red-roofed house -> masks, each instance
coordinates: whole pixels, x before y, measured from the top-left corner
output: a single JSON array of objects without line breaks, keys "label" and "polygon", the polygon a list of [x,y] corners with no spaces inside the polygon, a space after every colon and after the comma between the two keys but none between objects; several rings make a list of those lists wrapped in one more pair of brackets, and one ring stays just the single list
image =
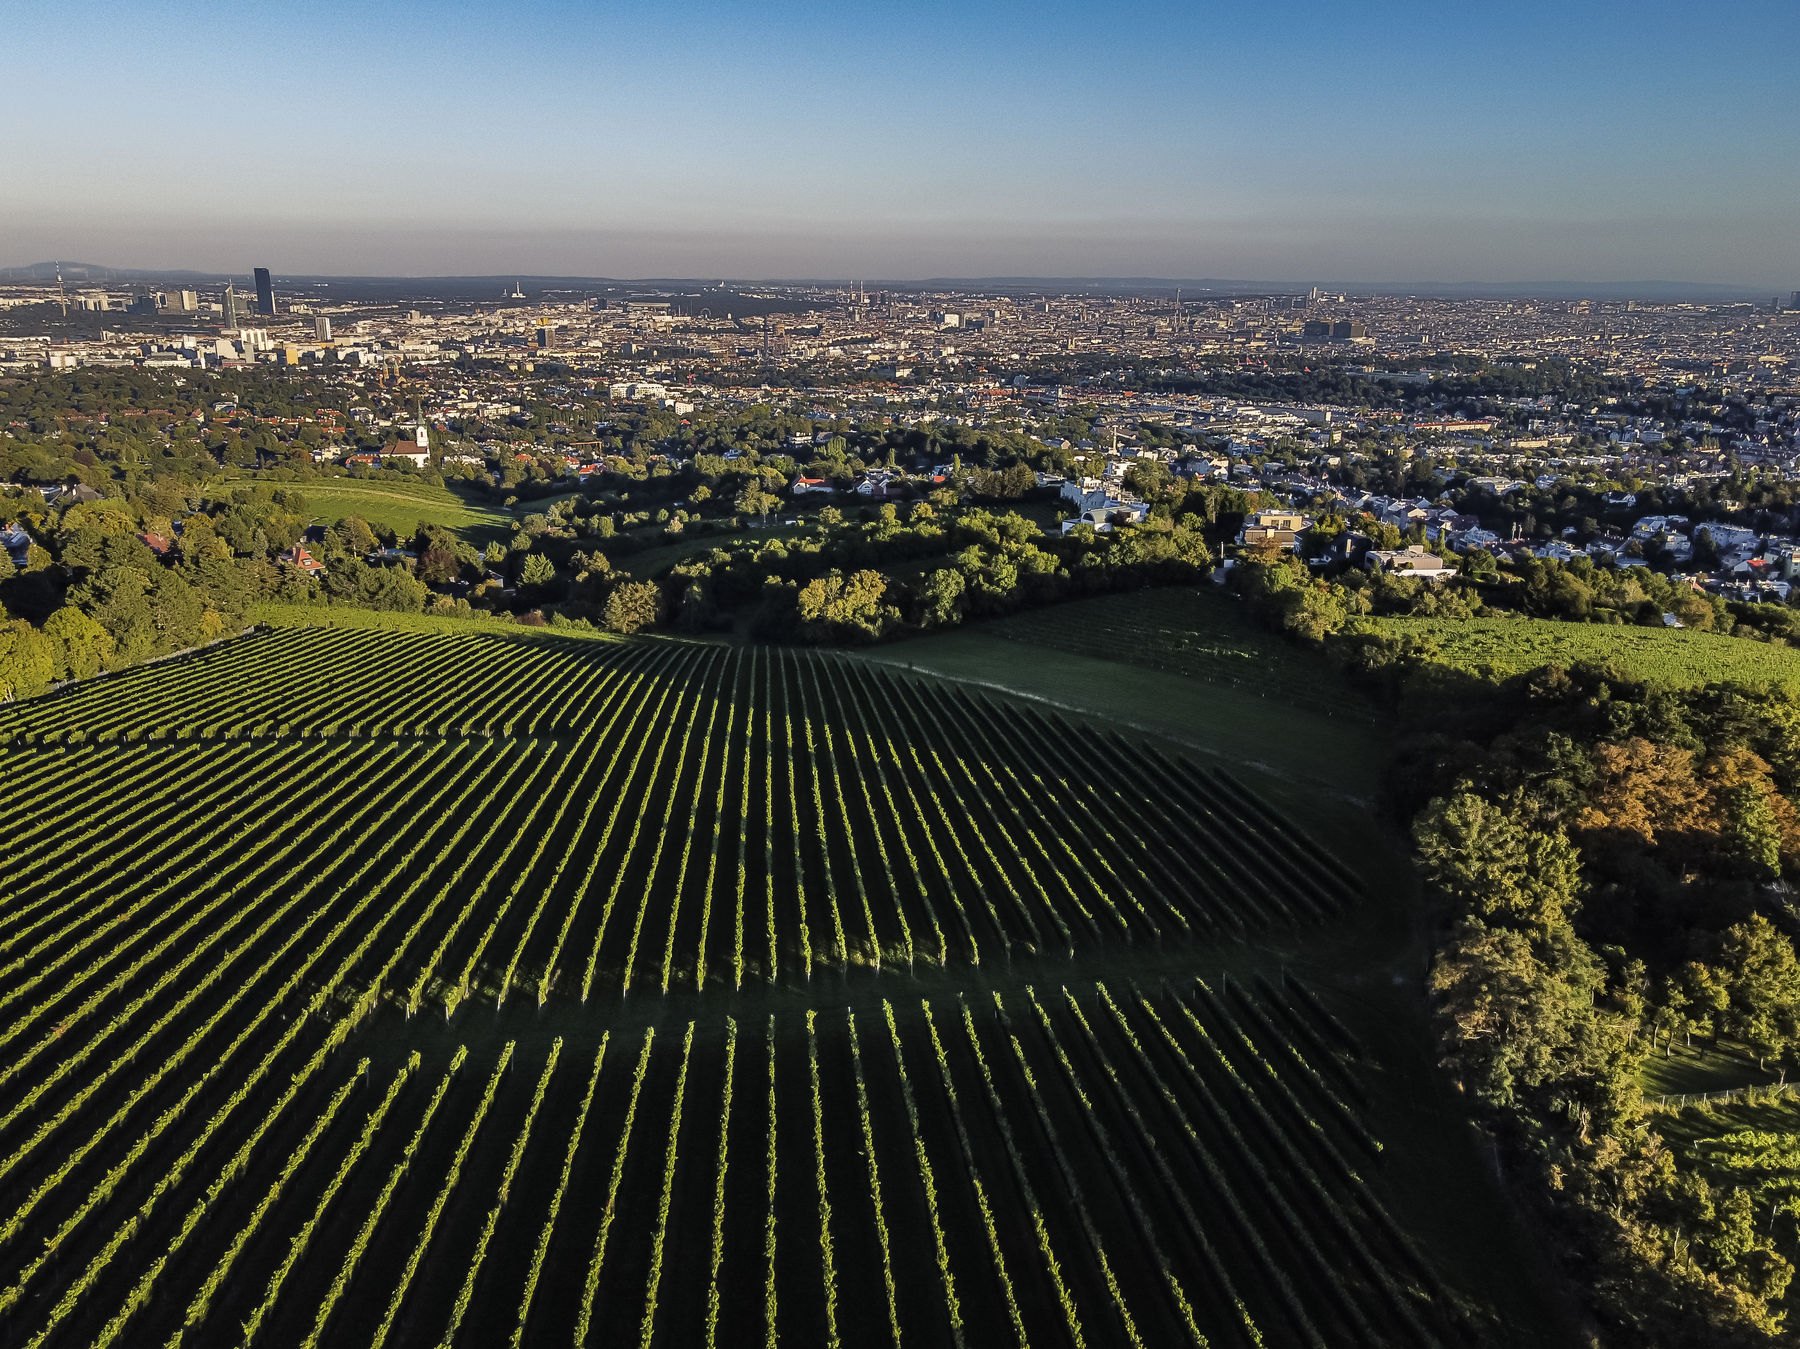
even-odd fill
[{"label": "red-roofed house", "polygon": [[297,544],[279,555],[279,561],[285,564],[295,566],[311,576],[315,576],[323,572],[324,567],[317,559],[313,558],[309,551],[304,545]]}]

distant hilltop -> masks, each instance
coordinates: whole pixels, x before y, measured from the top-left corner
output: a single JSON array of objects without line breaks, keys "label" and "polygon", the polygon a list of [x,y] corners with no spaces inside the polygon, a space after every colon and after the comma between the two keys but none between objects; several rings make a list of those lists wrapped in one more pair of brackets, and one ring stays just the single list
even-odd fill
[{"label": "distant hilltop", "polygon": [[[1433,297],[1451,299],[1603,299],[1675,302],[1765,302],[1773,293],[1792,293],[1791,284],[1757,288],[1733,284],[1660,280],[1621,282],[1545,281],[1541,282],[1253,280],[1218,278],[991,276],[861,281],[863,286],[902,291],[963,291],[1007,293],[1125,295],[1181,291],[1187,296],[1303,293],[1313,288],[1341,294]],[[739,278],[729,283],[707,278],[623,278],[515,273],[500,275],[364,276],[286,273],[283,282],[350,282],[390,286],[491,288],[494,284],[522,282],[537,288],[653,286],[709,289],[725,285],[849,286],[855,282],[831,278]],[[151,283],[221,281],[248,275],[248,271],[153,270],[118,268],[75,261],[50,261],[0,269],[0,283],[43,283],[55,281],[59,269],[65,283]]]}]

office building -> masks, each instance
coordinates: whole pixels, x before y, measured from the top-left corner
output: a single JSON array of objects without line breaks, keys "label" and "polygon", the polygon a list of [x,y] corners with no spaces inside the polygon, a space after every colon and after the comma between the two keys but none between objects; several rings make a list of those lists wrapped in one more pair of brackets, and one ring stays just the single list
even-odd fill
[{"label": "office building", "polygon": [[332,341],[332,329],[329,317],[321,315],[314,318],[315,336],[317,340],[324,342]]},{"label": "office building", "polygon": [[550,329],[546,326],[540,325],[536,331],[536,345],[541,349],[547,349],[550,344]]},{"label": "office building", "polygon": [[242,319],[248,315],[241,298],[236,294],[233,284],[228,282],[225,288],[222,299],[222,310],[223,326],[227,328],[238,328]]},{"label": "office building", "polygon": [[254,276],[256,288],[258,312],[265,317],[273,317],[277,312],[270,271],[266,268],[259,267],[254,269]]},{"label": "office building", "polygon": [[1337,320],[1331,326],[1331,338],[1336,341],[1361,339],[1367,336],[1367,329],[1363,323],[1353,320]]}]

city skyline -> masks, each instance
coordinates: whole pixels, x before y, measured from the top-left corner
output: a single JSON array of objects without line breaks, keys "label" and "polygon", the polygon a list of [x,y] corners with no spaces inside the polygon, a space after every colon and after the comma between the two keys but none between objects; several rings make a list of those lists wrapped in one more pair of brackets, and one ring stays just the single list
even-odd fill
[{"label": "city skyline", "polygon": [[[956,10],[925,4],[874,16],[708,3],[673,16],[559,6],[381,5],[346,20],[188,4],[78,4],[19,16],[0,108],[25,129],[0,224],[6,264],[85,256],[126,268],[241,270],[275,257],[289,274],[831,277],[1168,276],[1517,283],[1674,281],[1786,289],[1800,186],[1776,167],[1800,128],[1791,75],[1752,68],[1753,52],[1785,50],[1800,29],[1793,9],[1746,0],[1694,22],[1688,9],[1608,2],[1571,8],[1529,3],[1478,16],[1395,2],[1348,13],[1310,3],[1272,4],[1256,14],[1204,15],[1153,5]],[[203,130],[193,147],[166,134],[177,123]],[[210,78],[184,84],[165,77],[190,67]]]}]

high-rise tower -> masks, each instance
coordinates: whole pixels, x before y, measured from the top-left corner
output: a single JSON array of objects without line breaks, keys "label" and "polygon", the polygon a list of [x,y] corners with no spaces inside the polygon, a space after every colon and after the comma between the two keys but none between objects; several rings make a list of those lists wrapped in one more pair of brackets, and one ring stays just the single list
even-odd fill
[{"label": "high-rise tower", "polygon": [[270,272],[267,268],[258,267],[253,270],[257,294],[258,312],[267,317],[274,317],[277,311]]}]

